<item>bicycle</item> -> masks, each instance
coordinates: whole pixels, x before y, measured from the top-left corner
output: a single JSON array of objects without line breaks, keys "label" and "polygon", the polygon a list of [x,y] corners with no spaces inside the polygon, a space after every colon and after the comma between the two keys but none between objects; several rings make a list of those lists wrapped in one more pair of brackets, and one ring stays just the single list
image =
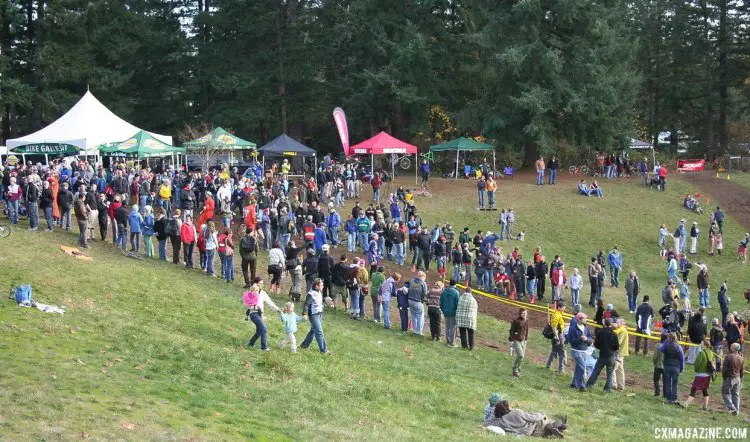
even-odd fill
[{"label": "bicycle", "polygon": [[570,166],[568,170],[571,175],[589,175],[589,169],[587,166],[583,165],[581,166]]},{"label": "bicycle", "polygon": [[11,227],[8,225],[0,224],[0,238],[7,238],[11,233]]},{"label": "bicycle", "polygon": [[411,166],[411,162],[410,158],[408,154],[400,155],[396,153],[392,153],[390,157],[390,161],[392,166],[398,165],[404,170],[408,170]]},{"label": "bicycle", "polygon": [[427,188],[424,187],[416,189],[412,192],[413,196],[422,196],[430,198],[434,195],[430,192]]}]

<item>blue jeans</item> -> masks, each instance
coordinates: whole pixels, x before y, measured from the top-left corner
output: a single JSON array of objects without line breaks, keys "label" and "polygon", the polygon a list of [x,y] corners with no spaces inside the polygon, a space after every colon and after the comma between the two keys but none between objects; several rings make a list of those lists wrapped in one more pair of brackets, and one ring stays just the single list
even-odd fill
[{"label": "blue jeans", "polygon": [[360,319],[364,319],[366,312],[366,306],[367,304],[366,299],[366,295],[360,289],[359,294],[359,298],[358,302],[359,306],[359,315]]},{"label": "blue jeans", "polygon": [[395,259],[398,265],[403,265],[405,260],[406,250],[406,245],[405,243],[402,243],[398,244],[394,244],[395,255]]},{"label": "blue jeans", "polygon": [[61,226],[63,226],[65,230],[70,230],[71,228],[71,212],[68,208],[68,210],[62,210],[61,208]]},{"label": "blue jeans", "polygon": [[484,208],[484,204],[485,190],[478,190],[478,196],[479,206],[480,208]]},{"label": "blue jeans", "polygon": [[700,307],[707,307],[709,304],[709,292],[708,288],[706,288],[699,291],[699,301]]},{"label": "blue jeans", "polygon": [[672,402],[676,402],[678,397],[679,367],[667,366],[665,364],[664,371],[664,395],[667,401]]},{"label": "blue jeans", "polygon": [[222,216],[223,226],[226,228],[231,228],[231,216]]},{"label": "blue jeans", "polygon": [[507,223],[503,222],[501,223],[500,238],[501,240],[505,239],[507,227]]},{"label": "blue jeans", "polygon": [[359,290],[356,288],[347,288],[350,300],[350,316],[353,317],[357,316],[360,309],[359,302],[360,301]]},{"label": "blue jeans", "polygon": [[28,217],[31,228],[37,228],[39,224],[38,202],[29,202],[27,206],[28,212]]},{"label": "blue jeans", "polygon": [[610,281],[612,286],[617,287],[619,286],[618,275],[619,277],[619,268],[617,267],[610,267],[610,273],[611,281]]},{"label": "blue jeans", "polygon": [[379,203],[380,195],[379,189],[377,189],[373,188],[373,199],[374,201]]},{"label": "blue jeans", "polygon": [[285,249],[286,245],[290,242],[291,238],[291,235],[287,233],[288,234],[280,234],[280,247],[282,251],[285,255],[286,254],[286,250]]},{"label": "blue jeans", "polygon": [[636,301],[636,296],[629,294],[628,297],[628,301],[629,311],[635,311],[636,307],[637,299]]},{"label": "blue jeans", "polygon": [[544,181],[544,172],[543,170],[541,171],[537,171],[537,185],[543,185]]},{"label": "blue jeans", "polygon": [[424,323],[424,305],[420,302],[413,301],[409,300],[409,309],[411,310],[411,314],[413,331],[415,334],[422,335],[423,331]]},{"label": "blue jeans", "polygon": [[[140,195],[139,198],[139,205],[140,203],[139,210],[140,214],[143,216],[145,212],[145,206],[148,205],[148,195]],[[200,228],[200,226],[197,227]]]},{"label": "blue jeans", "polygon": [[159,254],[159,259],[165,261],[166,261],[167,255],[166,257],[167,247],[167,240],[165,239],[163,240],[158,240]]},{"label": "blue jeans", "polygon": [[311,327],[308,333],[305,338],[301,344],[301,348],[307,349],[310,345],[314,336],[317,343],[319,347],[321,353],[327,353],[327,348],[322,327],[322,314],[318,313],[319,314],[314,314],[309,317]]},{"label": "blue jeans", "polygon": [[579,295],[580,289],[571,289],[572,306],[574,306],[578,304],[579,302]]},{"label": "blue jeans", "polygon": [[356,248],[356,239],[357,241],[356,233],[351,232],[347,232],[347,251],[351,253],[355,252]]},{"label": "blue jeans", "polygon": [[53,209],[52,207],[48,207],[44,209],[45,218],[47,223],[47,229],[51,231],[53,228]]},{"label": "blue jeans", "polygon": [[602,369],[606,367],[606,381],[604,387],[604,391],[607,392],[611,390],[612,380],[614,372],[614,357],[606,358],[599,357],[594,367],[593,371],[591,375],[586,383],[586,387],[590,387],[595,384]]},{"label": "blue jeans", "polygon": [[453,280],[458,281],[460,280],[461,265],[459,264],[454,264]]},{"label": "blue jeans", "polygon": [[550,184],[556,184],[556,174],[557,170],[555,169],[549,169],[549,173],[548,182]]},{"label": "blue jeans", "polygon": [[234,278],[233,255],[227,255],[223,253],[220,253],[220,256],[223,255],[222,262],[222,276],[225,281],[229,281],[234,280]]},{"label": "blue jeans", "polygon": [[536,279],[531,279],[533,280],[527,280],[526,287],[527,285],[527,294],[531,297],[536,295]]},{"label": "blue jeans", "polygon": [[127,245],[127,241],[126,237],[127,233],[127,229],[125,225],[123,224],[118,224],[117,227],[118,234],[116,243],[115,246],[121,248],[124,252],[126,249]]},{"label": "blue jeans", "polygon": [[369,234],[368,233],[358,232],[358,237],[359,245],[362,249],[362,250],[366,252],[367,251],[368,243],[368,238]]},{"label": "blue jeans", "polygon": [[495,191],[489,191],[487,192],[488,198],[488,204],[491,206],[489,207],[494,207],[495,203]]},{"label": "blue jeans", "polygon": [[216,249],[207,249],[206,252],[206,264],[207,274],[213,276],[214,274],[214,258],[216,253]]},{"label": "blue jeans", "polygon": [[136,253],[140,252],[140,232],[134,232],[130,231],[130,237],[131,251]]},{"label": "blue jeans", "polygon": [[575,368],[573,376],[572,385],[575,388],[585,388],[586,356],[583,351],[574,350],[570,350],[575,363]]},{"label": "blue jeans", "polygon": [[387,301],[382,301],[383,319],[384,328],[386,329],[390,329],[390,307],[391,301],[389,300]]},{"label": "blue jeans", "polygon": [[265,324],[260,313],[258,312],[254,312],[249,315],[250,321],[254,323],[256,328],[255,334],[253,335],[248,343],[248,347],[253,347],[259,337],[261,341],[261,349],[264,350],[268,348],[267,341],[267,329]]},{"label": "blue jeans", "polygon": [[[10,201],[8,205],[10,220],[12,224],[18,224],[19,210],[19,201],[18,200],[14,201]],[[70,217],[68,217],[68,221],[67,228],[70,229]]]},{"label": "blue jeans", "polygon": [[378,242],[378,253],[380,257],[384,257],[385,245],[385,240],[384,235],[379,235]]},{"label": "blue jeans", "polygon": [[338,245],[339,241],[337,228],[330,228],[330,227],[327,229],[328,237],[333,245]]},{"label": "blue jeans", "polygon": [[400,306],[398,307],[399,311],[401,330],[403,331],[407,331],[408,329],[408,307],[406,306]]}]

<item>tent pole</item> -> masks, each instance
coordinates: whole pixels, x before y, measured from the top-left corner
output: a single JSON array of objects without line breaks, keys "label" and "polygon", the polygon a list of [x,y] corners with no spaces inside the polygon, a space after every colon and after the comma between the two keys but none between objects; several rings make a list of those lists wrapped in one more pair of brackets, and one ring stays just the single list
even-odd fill
[{"label": "tent pole", "polygon": [[26,159],[25,154],[22,154],[22,161],[25,166],[26,163]]},{"label": "tent pole", "polygon": [[374,175],[374,153],[371,153],[371,179]]},{"label": "tent pole", "polygon": [[391,164],[392,172],[391,179],[392,183],[395,179],[395,165],[393,161],[389,157],[389,161]]},{"label": "tent pole", "polygon": [[45,154],[45,165],[48,166],[49,166],[49,163],[48,154]]},{"label": "tent pole", "polygon": [[415,185],[419,184],[418,183],[418,171],[419,167],[418,160],[418,150],[415,154]]},{"label": "tent pole", "polygon": [[494,148],[493,149],[493,174],[496,175],[497,175],[496,160],[496,156]]},{"label": "tent pole", "polygon": [[456,181],[458,177],[459,165],[459,152],[460,152],[457,148],[456,155],[456,163],[455,176]]}]

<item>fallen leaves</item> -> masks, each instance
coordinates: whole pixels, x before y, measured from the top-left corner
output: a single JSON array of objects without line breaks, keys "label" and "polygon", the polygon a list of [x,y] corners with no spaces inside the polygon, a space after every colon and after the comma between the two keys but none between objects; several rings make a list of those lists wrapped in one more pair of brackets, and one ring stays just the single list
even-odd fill
[{"label": "fallen leaves", "polygon": [[130,423],[126,421],[127,422],[124,422],[122,426],[126,429],[131,431],[135,429],[136,425],[132,423]]},{"label": "fallen leaves", "polygon": [[80,437],[83,439],[87,439],[89,438],[89,434],[86,432],[80,432]]},{"label": "fallen leaves", "polygon": [[407,359],[411,360],[413,357],[412,351],[408,346],[404,346],[403,349],[403,351],[406,355]]}]

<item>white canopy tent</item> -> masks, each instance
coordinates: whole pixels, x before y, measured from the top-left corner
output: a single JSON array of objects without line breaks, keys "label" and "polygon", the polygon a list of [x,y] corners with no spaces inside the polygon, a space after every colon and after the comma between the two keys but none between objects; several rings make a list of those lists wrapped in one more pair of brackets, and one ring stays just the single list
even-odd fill
[{"label": "white canopy tent", "polygon": [[[55,121],[37,132],[19,138],[6,140],[8,149],[29,144],[44,143],[61,143],[70,144],[78,147],[88,155],[98,155],[97,147],[101,144],[117,142],[122,142],[141,130],[135,126],[121,119],[100,102],[91,92],[87,91],[85,95],[66,113]],[[172,145],[172,137],[153,133],[148,134],[167,144]]]}]

